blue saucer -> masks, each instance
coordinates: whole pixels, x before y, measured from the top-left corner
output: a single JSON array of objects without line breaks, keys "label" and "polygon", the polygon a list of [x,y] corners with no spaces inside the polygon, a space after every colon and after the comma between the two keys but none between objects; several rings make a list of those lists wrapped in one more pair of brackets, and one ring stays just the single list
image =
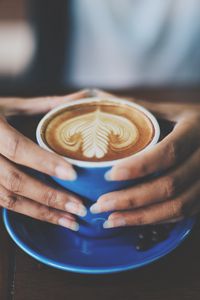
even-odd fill
[{"label": "blue saucer", "polygon": [[133,228],[127,230],[121,235],[110,238],[98,239],[86,238],[68,230],[58,226],[52,225],[31,219],[22,215],[11,212],[4,209],[3,214],[4,223],[8,232],[17,245],[28,254],[44,264],[63,270],[81,273],[96,274],[103,274],[117,272],[134,269],[144,266],[166,255],[178,246],[189,234],[194,224],[195,219],[188,219],[181,222],[172,229],[168,238],[147,251],[141,252],[136,251],[134,244],[135,234]]}]

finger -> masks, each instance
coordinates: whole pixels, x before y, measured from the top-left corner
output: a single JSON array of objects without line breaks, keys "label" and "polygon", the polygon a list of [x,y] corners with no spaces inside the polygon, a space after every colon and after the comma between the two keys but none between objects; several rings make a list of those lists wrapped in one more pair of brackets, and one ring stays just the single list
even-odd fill
[{"label": "finger", "polygon": [[40,204],[30,200],[30,199],[17,195],[14,194],[6,189],[2,186],[0,184],[0,205],[3,207],[8,209],[25,215],[39,220],[63,226],[72,230],[77,231],[79,228],[79,226],[72,215],[65,213],[59,211]]},{"label": "finger", "polygon": [[72,213],[81,216],[86,216],[86,209],[79,198],[71,193],[59,190],[54,189],[51,187],[46,185],[40,181],[24,173],[18,169],[15,165],[1,157],[0,158],[0,171],[1,175],[0,180],[0,184],[4,186],[8,190],[14,193],[36,201],[47,206]]},{"label": "finger", "polygon": [[[176,198],[162,203],[154,204],[145,208],[134,210],[133,211],[119,212],[112,213],[104,224],[104,228],[110,228],[114,227],[140,225],[154,224],[162,222],[166,222],[173,219],[182,218],[188,217],[194,214],[194,210],[193,208],[195,203],[199,202],[200,192],[200,180],[198,180],[188,191],[182,194]],[[199,205],[195,212],[197,213],[200,209]]]},{"label": "finger", "polygon": [[172,100],[171,102],[167,101],[157,102],[150,100],[144,100],[135,98],[131,97],[133,98],[128,97],[127,99],[144,107],[150,111],[157,117],[162,119],[166,119],[173,122],[177,122],[180,116],[184,114],[194,114],[194,112],[198,112],[200,108],[200,107],[199,103],[177,103]]},{"label": "finger", "polygon": [[125,159],[117,164],[105,175],[108,180],[125,180],[137,178],[141,177],[157,172],[161,172],[169,168],[174,166],[182,161],[192,154],[200,145],[200,133],[198,129],[199,120],[195,118],[190,120],[183,118],[177,124],[172,132],[164,139],[153,148],[148,151]]},{"label": "finger", "polygon": [[76,174],[71,165],[58,155],[45,150],[36,145],[36,144],[18,132],[12,127],[2,119],[0,119],[0,141],[1,139],[0,148],[0,153],[4,156],[10,160],[14,162],[37,170],[47,174],[58,177],[62,179],[70,180],[74,180],[76,178]]},{"label": "finger", "polygon": [[200,176],[200,170],[198,162],[200,161],[200,150],[197,150],[192,156],[177,168],[175,170],[171,171],[164,175],[159,177],[134,186],[130,188],[119,191],[115,191],[101,196],[97,201],[90,209],[92,213],[100,213],[108,211],[124,210],[133,209],[149,205],[154,203],[161,202],[173,198],[186,189],[197,180]]},{"label": "finger", "polygon": [[17,98],[0,98],[0,113],[7,116],[12,115],[19,114],[32,115],[36,114],[45,113],[57,106],[71,100],[74,100],[82,98],[89,97],[90,91],[89,89],[83,89],[85,90],[78,91],[78,92],[67,95],[61,96],[50,96],[31,98],[27,99]]},{"label": "finger", "polygon": [[[152,112],[157,116],[163,118],[167,118],[167,119],[172,121],[176,121],[178,119],[174,116],[177,116],[177,113],[180,113],[184,108],[188,108],[188,104],[179,103],[179,104],[172,102],[156,102],[148,100],[139,99],[137,98],[124,95],[118,95],[112,94],[100,89],[91,89],[90,96],[96,96],[122,98],[138,104],[144,107]],[[199,104],[193,104],[192,107],[195,108],[199,109]]]},{"label": "finger", "polygon": [[159,222],[154,225],[165,224],[172,224],[177,223],[183,220],[185,218],[181,217],[179,218],[170,219],[160,222]]},{"label": "finger", "polygon": [[147,101],[133,98],[132,101],[144,107],[153,113],[156,117],[169,120],[170,121],[176,122],[177,120],[177,115],[179,115],[183,110],[186,106],[185,104],[179,104],[171,102],[159,102]]},{"label": "finger", "polygon": [[93,97],[99,97],[97,96],[102,97],[116,97],[114,98],[119,97],[115,95],[107,92],[103,90],[99,89],[91,89],[90,92],[90,96]]}]

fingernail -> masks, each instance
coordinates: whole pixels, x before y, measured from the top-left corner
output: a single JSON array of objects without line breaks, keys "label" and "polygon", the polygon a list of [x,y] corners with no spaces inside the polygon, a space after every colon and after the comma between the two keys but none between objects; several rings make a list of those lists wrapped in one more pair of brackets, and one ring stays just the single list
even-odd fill
[{"label": "fingernail", "polygon": [[106,172],[104,176],[105,180],[109,181],[113,180],[111,178],[111,171],[110,170]]},{"label": "fingernail", "polygon": [[119,168],[115,169],[111,170],[113,171],[108,171],[105,175],[105,179],[109,181],[114,180],[112,181],[117,180],[115,181],[126,180],[131,179],[131,175],[130,171],[126,168]]},{"label": "fingernail", "polygon": [[87,213],[87,212],[86,208],[82,205],[74,202],[67,202],[65,205],[66,212],[67,211],[71,213],[76,214],[76,215],[84,217]]},{"label": "fingernail", "polygon": [[56,176],[57,176],[61,179],[69,180],[72,181],[76,180],[77,176],[76,172],[75,171],[75,170],[63,167],[64,166],[57,166],[55,170],[56,174]]},{"label": "fingernail", "polygon": [[105,221],[103,225],[103,228],[111,228],[125,226],[126,224],[125,220],[123,218],[119,218],[121,219],[109,220]]},{"label": "fingernail", "polygon": [[79,224],[76,222],[74,221],[73,223],[72,221],[67,219],[68,218],[61,218],[58,220],[58,224],[62,226],[72,230],[74,231],[78,231],[79,229]]},{"label": "fingernail", "polygon": [[94,204],[90,207],[90,212],[94,214],[101,213],[101,209],[99,205],[96,203]]}]

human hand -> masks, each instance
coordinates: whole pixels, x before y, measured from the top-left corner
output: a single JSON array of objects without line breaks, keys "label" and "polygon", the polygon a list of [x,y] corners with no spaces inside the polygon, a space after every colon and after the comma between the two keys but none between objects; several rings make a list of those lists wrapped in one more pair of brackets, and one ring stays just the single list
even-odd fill
[{"label": "human hand", "polygon": [[142,101],[138,102],[153,112],[157,117],[166,119],[176,123],[173,131],[160,142],[155,147],[148,151],[126,159],[122,162],[115,165],[107,175],[108,180],[125,180],[138,178],[147,176],[151,174],[160,174],[159,177],[148,179],[144,182],[133,186],[124,190],[112,192],[101,196],[96,203],[91,208],[92,213],[99,213],[109,211],[113,211],[104,225],[105,228],[123,226],[152,224],[178,221],[184,218],[200,212],[200,132],[199,128],[200,124],[200,104],[182,104],[162,103],[158,104]]},{"label": "human hand", "polygon": [[44,113],[51,109],[57,105],[70,100],[82,98],[88,96],[88,91],[84,90],[80,92],[66,96],[58,97],[49,97],[29,99],[7,98],[0,98],[0,190],[0,206],[40,220],[60,225],[76,231],[79,227],[76,221],[74,214],[81,216],[86,215],[86,210],[82,202],[78,197],[60,189],[60,190],[54,188],[46,185],[37,179],[25,173],[20,166],[25,166],[39,171],[46,174],[68,180],[75,180],[76,174],[71,165],[58,155],[44,150],[10,126],[7,122],[5,117],[16,114],[24,114],[28,115],[40,113]]}]

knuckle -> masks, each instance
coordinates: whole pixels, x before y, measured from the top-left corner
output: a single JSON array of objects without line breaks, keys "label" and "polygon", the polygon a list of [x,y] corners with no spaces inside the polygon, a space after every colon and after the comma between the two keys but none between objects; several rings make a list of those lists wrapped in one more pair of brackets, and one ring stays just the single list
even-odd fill
[{"label": "knuckle", "polygon": [[57,192],[54,190],[49,189],[47,190],[43,193],[43,201],[45,205],[49,207],[53,207],[57,206]]},{"label": "knuckle", "polygon": [[8,141],[7,150],[6,156],[11,160],[14,161],[17,159],[19,150],[20,141],[20,137],[17,135],[13,134],[9,139]]},{"label": "knuckle", "polygon": [[5,206],[3,206],[9,210],[15,210],[15,208],[17,200],[17,195],[12,194],[8,194],[5,198],[4,203]]},{"label": "knuckle", "polygon": [[131,197],[127,199],[127,208],[133,208],[138,206],[138,202],[135,198]]},{"label": "knuckle", "polygon": [[182,201],[181,200],[177,200],[175,201],[171,201],[170,205],[171,217],[175,218],[184,217],[186,216],[186,211],[187,211],[186,207]]},{"label": "knuckle", "polygon": [[141,213],[137,215],[136,218],[136,224],[138,225],[142,225],[147,224],[147,222],[146,217],[144,213]]},{"label": "knuckle", "polygon": [[165,178],[165,193],[167,198],[171,198],[172,197],[176,194],[177,186],[175,177],[171,176],[169,176]]},{"label": "knuckle", "polygon": [[168,160],[170,165],[176,162],[177,160],[177,147],[174,141],[170,141],[172,142],[168,144],[167,149],[167,154]]},{"label": "knuckle", "polygon": [[22,177],[20,173],[16,171],[11,171],[7,178],[6,183],[6,187],[11,191],[15,193],[17,193],[21,192],[22,188]]},{"label": "knuckle", "polygon": [[53,212],[49,207],[41,206],[39,210],[39,219],[49,222],[53,222],[55,218],[55,216]]}]

